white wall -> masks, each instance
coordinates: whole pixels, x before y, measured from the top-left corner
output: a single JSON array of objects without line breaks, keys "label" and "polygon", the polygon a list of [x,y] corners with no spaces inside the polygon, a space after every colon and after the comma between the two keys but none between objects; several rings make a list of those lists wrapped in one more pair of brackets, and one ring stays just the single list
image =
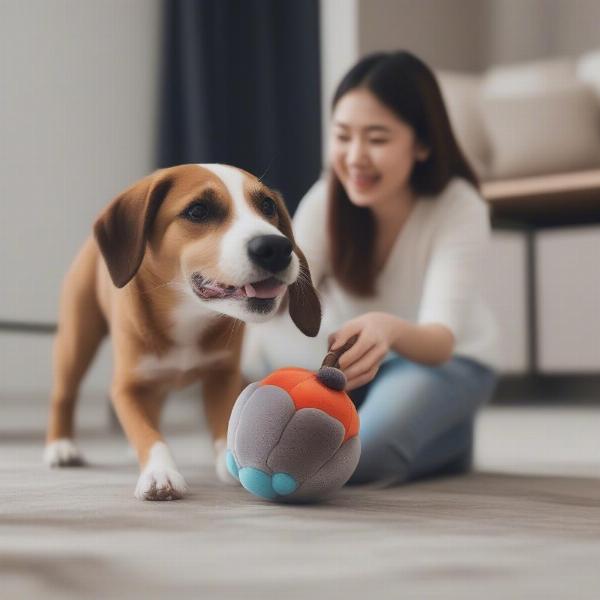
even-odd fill
[{"label": "white wall", "polygon": [[575,56],[592,48],[600,48],[600,2],[596,0],[553,0],[557,2],[556,17],[556,23],[561,25],[555,28],[556,36],[554,50],[557,54],[564,54]]},{"label": "white wall", "polygon": [[320,5],[321,76],[322,106],[322,156],[326,158],[327,148],[327,134],[329,127],[331,101],[338,83],[343,75],[359,57],[359,45],[358,0],[321,0]]},{"label": "white wall", "polygon": [[[56,321],[60,280],[102,207],[123,188],[153,169],[157,110],[160,0],[26,0],[1,0],[0,7],[0,193],[2,208],[0,244],[0,270],[2,274],[2,292],[0,296],[0,320],[15,320],[52,322]],[[50,338],[0,333],[0,384],[5,391],[15,388],[48,389],[50,378]],[[90,384],[98,387],[106,385],[107,357],[92,376]]]},{"label": "white wall", "polygon": [[482,68],[484,58],[480,50],[483,43],[483,24],[484,12],[481,0],[361,0],[358,5],[359,9],[359,49],[361,55],[380,50],[409,49],[435,68],[447,69],[476,70]]},{"label": "white wall", "polygon": [[484,29],[486,34],[485,41],[481,48],[481,52],[487,64],[497,64],[508,63],[520,60],[529,60],[544,57],[552,54],[555,36],[556,14],[556,3],[552,0],[484,0],[482,7],[485,12],[484,22]]},{"label": "white wall", "polygon": [[596,0],[482,0],[484,34],[482,52],[485,57],[484,64],[499,64],[517,61],[541,59],[551,56],[575,56],[587,50],[600,47],[600,3]]}]

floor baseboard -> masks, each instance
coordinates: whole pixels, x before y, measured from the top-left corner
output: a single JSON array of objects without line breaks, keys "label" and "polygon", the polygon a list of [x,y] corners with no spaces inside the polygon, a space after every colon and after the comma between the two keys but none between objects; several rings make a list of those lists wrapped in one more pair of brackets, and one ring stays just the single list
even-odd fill
[{"label": "floor baseboard", "polygon": [[0,332],[35,334],[39,334],[46,335],[55,333],[57,329],[57,325],[53,323],[32,322],[0,320]]},{"label": "floor baseboard", "polygon": [[538,374],[501,375],[493,401],[494,404],[547,404],[551,403],[562,404],[600,405],[600,373],[545,373]]}]

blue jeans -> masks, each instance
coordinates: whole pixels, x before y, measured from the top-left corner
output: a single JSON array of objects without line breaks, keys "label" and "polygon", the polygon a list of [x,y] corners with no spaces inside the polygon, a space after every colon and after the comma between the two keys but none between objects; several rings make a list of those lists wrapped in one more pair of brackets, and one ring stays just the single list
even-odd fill
[{"label": "blue jeans", "polygon": [[359,407],[360,424],[361,458],[349,484],[380,482],[394,484],[441,472],[462,472],[470,469],[473,449],[474,421],[477,410],[491,398],[496,384],[496,376],[493,370],[470,359],[456,356],[443,365],[435,367],[420,365],[394,355],[391,359],[383,363],[375,379],[367,387],[350,394],[358,404],[361,395],[363,400]]}]

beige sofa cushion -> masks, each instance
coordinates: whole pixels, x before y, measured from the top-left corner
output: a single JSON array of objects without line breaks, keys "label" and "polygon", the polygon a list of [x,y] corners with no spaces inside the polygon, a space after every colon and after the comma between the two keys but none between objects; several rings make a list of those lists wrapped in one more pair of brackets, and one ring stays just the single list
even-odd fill
[{"label": "beige sofa cushion", "polygon": [[551,87],[538,91],[518,92],[507,93],[507,87],[500,93],[490,93],[489,87],[482,96],[482,112],[492,151],[490,172],[491,178],[504,178],[560,172],[600,166],[600,116],[595,95],[589,86],[579,82],[568,85]]},{"label": "beige sofa cushion", "polygon": [[519,95],[571,86],[577,81],[576,66],[572,60],[565,58],[552,59],[526,62],[518,64],[492,67],[486,73],[482,79],[482,94],[489,96]]}]

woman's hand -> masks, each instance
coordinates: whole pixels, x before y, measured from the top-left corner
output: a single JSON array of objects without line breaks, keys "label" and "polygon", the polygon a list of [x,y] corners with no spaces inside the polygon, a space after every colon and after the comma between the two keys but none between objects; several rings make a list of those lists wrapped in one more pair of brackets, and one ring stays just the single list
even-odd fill
[{"label": "woman's hand", "polygon": [[337,331],[329,336],[329,343],[332,350],[340,348],[354,335],[358,335],[358,339],[352,347],[341,355],[339,359],[339,364],[347,379],[347,391],[351,391],[371,381],[375,376],[383,359],[389,351],[397,331],[398,325],[401,321],[390,314],[379,312],[369,312],[347,322]]}]

